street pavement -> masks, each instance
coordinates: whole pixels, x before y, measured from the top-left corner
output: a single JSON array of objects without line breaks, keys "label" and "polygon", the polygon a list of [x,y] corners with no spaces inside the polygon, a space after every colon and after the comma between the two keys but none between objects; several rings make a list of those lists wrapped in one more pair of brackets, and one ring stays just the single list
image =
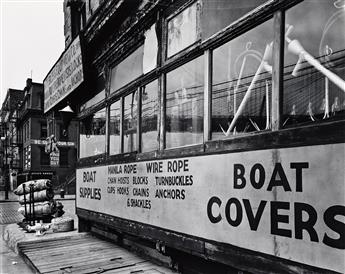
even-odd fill
[{"label": "street pavement", "polygon": [[[19,207],[19,203],[17,201],[17,197],[11,192],[9,192],[9,199],[5,201],[5,196],[3,191],[0,191],[0,268],[0,274],[28,274],[35,273],[24,261],[16,252],[16,243],[23,240],[38,240],[34,233],[27,233],[16,224],[25,218],[19,213],[17,211]],[[64,217],[65,216],[73,217],[75,229],[72,233],[77,233],[77,217],[75,214],[75,196],[71,195],[66,195],[64,200],[58,196],[54,197],[54,199],[61,202],[64,206],[63,210],[65,211]],[[52,237],[58,237],[63,235],[63,233],[54,233],[47,236],[47,238]],[[46,237],[41,235],[40,239],[44,239]]]},{"label": "street pavement", "polygon": [[23,220],[23,215],[19,213],[18,214],[19,203],[11,202],[7,202],[5,203],[0,203],[0,224],[6,224],[17,223]]},{"label": "street pavement", "polygon": [[0,240],[0,273],[3,274],[27,274],[36,273],[29,268],[29,267],[20,256],[8,247],[2,236],[4,232],[6,229],[7,225],[0,225],[0,231],[1,235]]}]

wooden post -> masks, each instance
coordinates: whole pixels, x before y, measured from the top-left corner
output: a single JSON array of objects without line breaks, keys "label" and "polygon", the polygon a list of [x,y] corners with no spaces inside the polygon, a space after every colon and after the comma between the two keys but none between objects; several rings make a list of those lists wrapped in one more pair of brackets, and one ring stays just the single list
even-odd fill
[{"label": "wooden post", "polygon": [[282,125],[283,96],[283,78],[284,56],[284,46],[285,40],[284,36],[285,28],[285,13],[282,11],[277,11],[274,15],[274,20],[273,24],[274,30],[273,46],[272,65],[273,69],[272,70],[272,131],[276,131],[280,129]]},{"label": "wooden post", "polygon": [[166,95],[166,74],[162,74],[162,75],[159,79],[158,85],[159,85],[160,95],[159,99],[160,103],[160,109],[159,134],[159,148],[160,150],[164,150],[166,145],[166,140],[165,136],[166,136],[165,130],[166,118],[166,99],[165,101]]},{"label": "wooden post", "polygon": [[120,101],[120,153],[123,153],[124,149],[123,141],[124,139],[123,132],[124,132],[123,128],[124,130],[124,98],[125,97],[121,96]]},{"label": "wooden post", "polygon": [[206,50],[204,54],[204,123],[204,142],[211,140],[212,136],[211,126],[212,120],[212,66],[213,68],[212,59],[212,51],[210,50]]},{"label": "wooden post", "polygon": [[109,105],[105,107],[106,117],[106,142],[105,147],[106,155],[109,156],[110,152],[110,105]]},{"label": "wooden post", "polygon": [[137,137],[136,135],[137,151],[140,152],[141,152],[142,148],[141,147],[141,141],[142,123],[141,111],[142,107],[142,89],[143,88],[139,87],[137,89],[137,126]]},{"label": "wooden post", "polygon": [[[110,112],[111,106],[109,105],[107,106],[106,107],[106,155],[109,156],[110,152]],[[104,68],[103,66],[103,75],[105,82],[105,97],[107,98],[110,96],[111,72],[110,68],[108,64],[105,64]]]}]

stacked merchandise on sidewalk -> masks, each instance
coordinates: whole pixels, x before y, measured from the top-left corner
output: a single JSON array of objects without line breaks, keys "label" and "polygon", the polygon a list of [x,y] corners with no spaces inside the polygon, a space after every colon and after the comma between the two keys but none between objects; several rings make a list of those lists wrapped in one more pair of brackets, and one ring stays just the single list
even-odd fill
[{"label": "stacked merchandise on sidewalk", "polygon": [[[40,233],[53,227],[56,231],[61,227],[61,223],[64,224],[63,230],[73,230],[73,219],[72,221],[68,218],[60,218],[64,213],[62,203],[54,200],[54,193],[50,179],[39,179],[37,180],[27,181],[19,186],[13,191],[18,196],[18,200],[20,204],[20,208],[18,210],[24,217],[23,221],[18,224],[29,232],[35,231]],[[56,225],[60,223],[60,227]],[[46,223],[46,225],[42,224]]]}]

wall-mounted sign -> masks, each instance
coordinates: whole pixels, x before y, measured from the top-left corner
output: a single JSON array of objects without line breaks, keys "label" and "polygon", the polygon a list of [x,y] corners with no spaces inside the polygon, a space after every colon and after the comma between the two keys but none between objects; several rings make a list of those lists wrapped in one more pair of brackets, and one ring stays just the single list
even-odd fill
[{"label": "wall-mounted sign", "polygon": [[[63,146],[64,147],[72,147],[76,146],[75,142],[67,141],[58,141],[57,140],[56,145],[59,147]],[[47,145],[47,140],[37,139],[31,139],[31,144],[38,145]]]},{"label": "wall-mounted sign", "polygon": [[62,54],[57,62],[50,71],[44,80],[44,112],[47,112],[49,110],[68,95],[80,85],[84,80],[81,48],[79,35],[74,40],[63,54]]},{"label": "wall-mounted sign", "polygon": [[31,147],[30,145],[26,147],[24,147],[24,169],[30,169],[31,167]]},{"label": "wall-mounted sign", "polygon": [[345,269],[344,253],[345,247],[344,211],[345,213],[344,158],[345,148],[344,144],[277,149],[173,159],[127,163],[77,169],[77,207],[139,222],[218,242],[225,243],[290,260],[343,273]]},{"label": "wall-mounted sign", "polygon": [[60,152],[57,148],[57,150],[50,153],[50,166],[53,167],[58,167],[59,165]]}]

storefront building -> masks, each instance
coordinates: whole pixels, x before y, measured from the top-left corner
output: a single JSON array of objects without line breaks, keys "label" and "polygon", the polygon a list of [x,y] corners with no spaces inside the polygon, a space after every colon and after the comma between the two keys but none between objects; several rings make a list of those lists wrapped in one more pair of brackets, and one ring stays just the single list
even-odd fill
[{"label": "storefront building", "polygon": [[64,1],[66,49],[44,80],[45,114],[68,108],[79,121],[76,205],[80,230],[100,230],[106,235],[115,234],[121,239],[128,235],[144,240],[188,270],[191,257],[229,267],[256,273],[344,272],[344,232],[345,200],[344,196],[345,76],[344,1],[298,1],[266,0],[227,1],[189,0],[181,1],[150,0],[135,1],[106,0],[102,1]]}]

